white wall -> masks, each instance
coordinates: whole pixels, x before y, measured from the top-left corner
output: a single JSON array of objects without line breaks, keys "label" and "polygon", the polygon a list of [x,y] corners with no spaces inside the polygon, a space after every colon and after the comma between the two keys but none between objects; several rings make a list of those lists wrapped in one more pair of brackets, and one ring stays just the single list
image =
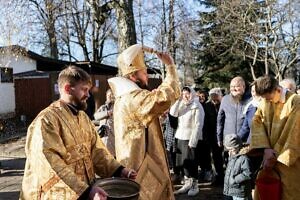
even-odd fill
[{"label": "white wall", "polygon": [[22,55],[18,55],[0,54],[0,67],[8,67],[13,68],[13,74],[29,71],[36,70],[36,61],[28,57],[26,57]]},{"label": "white wall", "polygon": [[14,84],[12,83],[0,83],[0,114],[5,114],[15,112],[15,97]]},{"label": "white wall", "polygon": [[[36,61],[30,58],[20,55],[0,54],[0,67],[6,67],[13,68],[13,74],[29,71],[36,70]],[[1,83],[0,81],[0,115],[4,115],[10,113],[14,113],[15,111],[15,96],[14,83]]]}]

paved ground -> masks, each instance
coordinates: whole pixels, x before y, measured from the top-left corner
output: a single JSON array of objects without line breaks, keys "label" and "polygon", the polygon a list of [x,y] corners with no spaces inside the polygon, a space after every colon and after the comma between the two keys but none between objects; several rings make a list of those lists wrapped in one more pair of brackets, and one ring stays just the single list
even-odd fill
[{"label": "paved ground", "polygon": [[[0,200],[14,200],[18,199],[20,190],[25,162],[25,152],[24,154],[25,137],[21,137],[20,139],[10,140],[9,142],[0,144],[0,161],[2,166],[0,167],[1,171],[0,180]],[[189,197],[186,195],[177,195],[175,200],[217,200],[222,199],[222,187],[213,187],[208,183],[200,183],[199,186],[200,191],[198,195],[194,197]],[[176,186],[177,188],[181,186]]]},{"label": "paved ground", "polygon": [[[202,183],[198,184],[200,192],[199,193],[199,194],[194,197],[190,197],[185,194],[180,195],[176,195],[175,198],[177,200],[222,200],[223,198],[222,192],[223,188],[224,187],[213,187],[209,184],[211,183]],[[176,190],[176,187],[175,188]]]},{"label": "paved ground", "polygon": [[0,152],[1,152],[0,156],[1,168],[0,166],[1,171],[0,180],[0,200],[13,200],[18,199],[23,175],[23,171],[25,163],[25,155],[24,151],[25,137],[17,140],[10,141],[9,143],[0,144]]}]

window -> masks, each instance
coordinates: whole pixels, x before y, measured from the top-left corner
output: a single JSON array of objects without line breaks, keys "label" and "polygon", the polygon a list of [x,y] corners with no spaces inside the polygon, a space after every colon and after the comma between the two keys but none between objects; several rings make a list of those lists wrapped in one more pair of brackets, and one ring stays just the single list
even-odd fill
[{"label": "window", "polygon": [[12,83],[13,81],[13,70],[12,68],[2,67],[0,69],[1,78],[1,82],[4,83]]}]

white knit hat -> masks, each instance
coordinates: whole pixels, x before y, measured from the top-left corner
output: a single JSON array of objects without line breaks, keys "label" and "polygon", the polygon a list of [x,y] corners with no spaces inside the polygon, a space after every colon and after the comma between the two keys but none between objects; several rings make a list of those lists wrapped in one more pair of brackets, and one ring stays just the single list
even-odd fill
[{"label": "white knit hat", "polygon": [[222,93],[221,88],[213,88],[209,91],[209,95],[216,94],[222,96]]}]

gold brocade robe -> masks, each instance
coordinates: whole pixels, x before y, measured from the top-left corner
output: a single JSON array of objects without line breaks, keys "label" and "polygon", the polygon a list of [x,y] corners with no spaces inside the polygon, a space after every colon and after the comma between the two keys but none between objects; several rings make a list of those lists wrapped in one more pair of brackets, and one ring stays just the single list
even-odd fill
[{"label": "gold brocade robe", "polygon": [[285,102],[274,103],[263,100],[254,116],[252,123],[252,136],[250,145],[250,149],[271,148],[277,152],[277,163],[275,167],[281,176],[282,186],[282,200],[296,200],[300,199],[300,158],[300,96],[289,92],[287,92],[285,98]]},{"label": "gold brocade robe", "polygon": [[[167,76],[159,87],[152,91],[145,90],[140,88],[133,82],[128,79],[120,77],[113,78],[108,81],[113,91],[116,98],[114,109],[114,121],[115,139],[116,157],[119,162],[126,167],[135,169],[138,173],[137,181],[141,184],[140,200],[167,200],[174,199],[174,196],[167,161],[162,133],[158,117],[166,111],[180,96],[180,91],[178,78],[174,65],[167,66]],[[148,131],[146,135],[146,127]]]},{"label": "gold brocade robe", "polygon": [[28,129],[25,150],[27,158],[25,168],[20,197],[20,199],[32,200],[41,199],[48,199],[53,200],[55,199],[68,200],[76,199],[85,191],[95,178],[95,173],[103,178],[111,176],[121,165],[116,161],[107,150],[96,132],[94,126],[90,121],[88,117],[83,111],[79,111],[77,116],[73,115],[71,111],[66,104],[60,101],[56,101],[40,113],[31,124]]}]

